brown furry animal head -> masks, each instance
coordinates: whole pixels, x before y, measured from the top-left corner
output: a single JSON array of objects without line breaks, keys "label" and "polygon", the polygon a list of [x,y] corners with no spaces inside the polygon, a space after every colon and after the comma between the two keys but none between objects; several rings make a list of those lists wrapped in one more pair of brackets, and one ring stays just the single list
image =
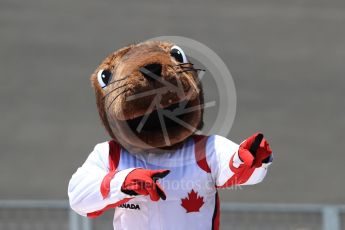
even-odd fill
[{"label": "brown furry animal head", "polygon": [[189,61],[181,48],[169,42],[150,41],[123,48],[109,55],[99,66],[91,77],[96,96],[97,105],[101,119],[110,136],[127,149],[134,152],[143,151],[154,151],[158,149],[174,149],[195,132],[202,127],[203,107],[203,94],[201,84],[197,77],[197,71]]}]

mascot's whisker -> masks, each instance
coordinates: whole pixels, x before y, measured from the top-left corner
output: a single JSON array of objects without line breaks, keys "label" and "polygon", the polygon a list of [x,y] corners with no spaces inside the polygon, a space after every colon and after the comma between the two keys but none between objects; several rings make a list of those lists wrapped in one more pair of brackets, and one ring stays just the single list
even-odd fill
[{"label": "mascot's whisker", "polygon": [[123,77],[125,78],[118,79],[110,82],[107,86],[111,85],[112,84],[116,83],[120,81],[126,80],[128,77],[128,76]]},{"label": "mascot's whisker", "polygon": [[207,70],[196,68],[182,68],[182,70],[177,72],[178,73],[188,72],[195,71],[196,72],[201,71],[205,71]]},{"label": "mascot's whisker", "polygon": [[107,108],[108,111],[114,101],[121,95],[125,93],[130,90],[132,89],[126,89],[124,90],[113,98],[113,99],[110,103]]},{"label": "mascot's whisker", "polygon": [[125,84],[115,88],[116,89],[113,89],[108,93],[104,96],[103,96],[102,100],[103,100],[112,93],[116,90],[124,87],[130,85],[130,83],[126,83],[128,84]]},{"label": "mascot's whisker", "polygon": [[182,66],[189,65],[193,66],[194,64],[190,62],[188,62],[184,63],[177,64],[174,66]]}]

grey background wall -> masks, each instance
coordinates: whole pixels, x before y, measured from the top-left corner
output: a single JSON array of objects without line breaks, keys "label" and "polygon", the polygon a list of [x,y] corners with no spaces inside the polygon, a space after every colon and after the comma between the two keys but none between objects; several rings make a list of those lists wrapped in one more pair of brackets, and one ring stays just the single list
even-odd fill
[{"label": "grey background wall", "polygon": [[106,140],[107,136],[99,121],[88,77],[104,56],[110,52],[127,44],[162,35],[177,35],[193,38],[209,46],[225,61],[232,73],[236,85],[238,100],[237,115],[229,137],[238,142],[257,130],[262,130],[269,139],[275,152],[275,161],[265,182],[256,186],[222,192],[222,199],[227,201],[252,202],[345,203],[344,189],[345,163],[344,145],[345,121],[344,92],[345,86],[345,2],[341,0],[322,0],[205,1],[196,0],[186,1],[116,1],[104,0],[95,1],[87,0],[61,1],[45,0],[1,0],[0,5],[0,161],[0,199],[33,198],[66,198],[67,183],[73,172],[85,159],[96,143]]}]

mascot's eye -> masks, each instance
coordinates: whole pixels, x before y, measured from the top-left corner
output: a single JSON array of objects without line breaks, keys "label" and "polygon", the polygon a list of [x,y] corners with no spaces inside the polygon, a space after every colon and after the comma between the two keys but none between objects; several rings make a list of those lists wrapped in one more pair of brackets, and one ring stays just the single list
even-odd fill
[{"label": "mascot's eye", "polygon": [[99,83],[102,88],[106,87],[109,83],[112,77],[112,73],[108,70],[100,70],[97,75],[97,78]]},{"label": "mascot's eye", "polygon": [[179,47],[175,45],[171,48],[170,53],[170,55],[175,58],[178,62],[183,63],[187,63],[188,61],[186,56],[183,50]]}]

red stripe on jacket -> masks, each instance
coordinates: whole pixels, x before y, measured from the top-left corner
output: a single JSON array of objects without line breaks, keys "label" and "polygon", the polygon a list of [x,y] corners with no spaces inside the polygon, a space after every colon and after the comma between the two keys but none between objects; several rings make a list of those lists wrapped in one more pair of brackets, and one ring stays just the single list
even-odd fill
[{"label": "red stripe on jacket", "polygon": [[[107,174],[103,179],[100,187],[100,191],[102,195],[103,199],[106,199],[110,192],[110,187],[111,181],[114,177],[117,171],[118,166],[120,159],[120,153],[121,149],[118,143],[117,143],[113,140],[109,142],[109,171]],[[103,214],[106,210],[117,207],[118,206],[129,201],[129,200],[133,198],[125,198],[113,204],[108,205],[102,209],[91,213],[87,213],[87,217],[91,218],[95,218]]]}]

